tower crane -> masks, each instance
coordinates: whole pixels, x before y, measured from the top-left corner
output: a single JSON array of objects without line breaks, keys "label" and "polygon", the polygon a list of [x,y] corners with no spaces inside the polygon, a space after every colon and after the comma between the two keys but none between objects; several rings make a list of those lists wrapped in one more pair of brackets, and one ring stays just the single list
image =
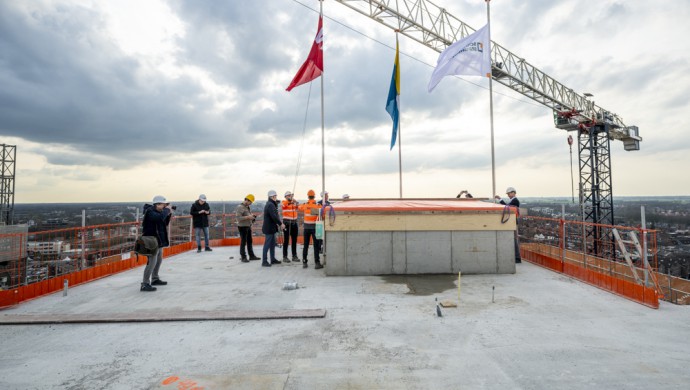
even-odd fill
[{"label": "tower crane", "polygon": [[[492,79],[521,94],[553,110],[555,128],[577,132],[580,180],[580,202],[583,212],[583,221],[601,225],[614,225],[610,153],[610,140],[622,140],[625,151],[637,151],[641,140],[637,126],[627,126],[620,116],[595,104],[589,98],[590,94],[579,94],[533,66],[523,59],[492,40],[491,45]],[[445,10],[427,0],[334,0],[440,53],[449,45],[473,33],[474,29]],[[600,229],[593,229],[587,234],[595,237],[595,243],[611,233],[602,233]]]}]

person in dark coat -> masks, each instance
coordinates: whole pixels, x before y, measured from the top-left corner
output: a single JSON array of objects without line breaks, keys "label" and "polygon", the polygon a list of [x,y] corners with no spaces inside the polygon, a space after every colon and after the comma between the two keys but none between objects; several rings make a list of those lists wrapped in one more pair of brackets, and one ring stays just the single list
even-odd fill
[{"label": "person in dark coat", "polygon": [[156,285],[167,285],[167,282],[160,279],[159,274],[159,270],[162,263],[163,252],[163,248],[170,245],[169,241],[167,228],[172,215],[172,211],[164,196],[158,195],[153,198],[153,205],[145,204],[143,210],[142,236],[156,236],[158,243],[158,249],[153,255],[149,256],[144,272],[143,280],[140,291],[156,291]]},{"label": "person in dark coat", "polygon": [[209,245],[209,221],[210,207],[204,194],[200,194],[197,201],[195,201],[191,207],[190,213],[193,219],[193,227],[195,228],[195,232],[197,247],[197,253],[201,253],[201,244],[200,239],[201,233],[203,230],[205,242],[205,251],[212,251]]},{"label": "person in dark coat", "polygon": [[[262,232],[265,236],[265,240],[263,248],[262,266],[269,267],[273,264],[280,264],[282,263],[275,258],[276,233],[280,230],[285,229],[278,213],[278,203],[276,191],[272,190],[268,192],[268,200],[264,208]],[[270,262],[267,255],[270,250]]]},{"label": "person in dark coat", "polygon": [[494,199],[498,200],[502,204],[515,209],[516,215],[516,229],[514,233],[515,261],[515,263],[521,263],[521,258],[519,246],[519,236],[518,232],[517,223],[519,220],[519,212],[520,202],[516,195],[516,191],[514,187],[507,187],[506,192],[510,201],[506,202],[497,194]]}]

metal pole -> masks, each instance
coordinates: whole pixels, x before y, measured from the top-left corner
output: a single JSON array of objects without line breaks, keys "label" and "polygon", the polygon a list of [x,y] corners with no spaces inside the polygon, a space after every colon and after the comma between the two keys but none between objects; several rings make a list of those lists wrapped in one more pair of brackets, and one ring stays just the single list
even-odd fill
[{"label": "metal pole", "polygon": [[[322,70],[321,81],[320,85],[321,91],[321,129],[322,163],[322,192],[325,192],[325,135],[324,112],[324,75],[325,71]],[[320,0],[320,18],[324,17],[323,16],[323,0]],[[324,49],[322,46],[322,50]]]},{"label": "metal pole", "polygon": [[572,135],[569,135],[567,140],[568,140],[569,147],[570,151],[570,161],[571,185],[572,201],[573,205],[575,203],[574,196],[574,186],[573,167],[572,148],[573,140]]},{"label": "metal pole", "polygon": [[[402,174],[402,168],[401,145],[402,141],[401,128],[401,118],[400,95],[397,95],[398,103],[398,115],[399,113],[398,122],[398,143],[399,149],[398,147],[399,154],[399,188],[400,198],[403,199]],[[397,66],[399,66],[399,59],[398,54],[399,50],[398,35],[398,31],[396,31],[396,58]],[[400,71],[398,68],[398,74]]]},{"label": "metal pole", "polygon": [[645,277],[645,286],[648,286],[648,280],[650,267],[648,262],[647,249],[646,219],[645,212],[645,207],[643,204],[641,207],[641,228],[642,251],[641,255],[645,269],[644,273]]},{"label": "metal pole", "polygon": [[[491,136],[491,153],[492,175],[492,191],[491,195],[495,202],[497,200],[493,198],[496,193],[495,162],[494,132],[493,105],[492,79],[492,75],[490,73],[488,76],[489,80],[490,102],[490,114]],[[489,37],[491,37],[490,18],[490,0],[485,0],[487,5],[487,25],[489,33]]]},{"label": "metal pole", "polygon": [[[325,206],[325,159],[325,140],[324,107],[324,76],[325,70],[322,70],[321,81],[321,132],[322,154],[322,192],[324,195],[322,198],[324,201],[322,206]],[[326,264],[326,242],[325,215],[323,215],[324,221],[322,221],[324,229],[323,230],[323,238],[322,242],[323,256],[323,264]],[[320,0],[320,18],[324,17],[323,16],[323,0]],[[322,209],[322,214],[325,214],[325,209]],[[322,50],[326,48],[322,48]],[[325,64],[323,67],[325,68]]]},{"label": "metal pole", "polygon": [[82,211],[82,226],[81,233],[82,231],[81,248],[81,262],[79,270],[85,267],[85,241],[86,231],[85,227],[86,217],[86,212],[84,208]]},{"label": "metal pole", "polygon": [[561,238],[562,252],[561,256],[562,262],[562,267],[564,267],[565,260],[566,256],[566,245],[565,224],[565,206],[566,205],[562,204],[562,208],[561,225],[562,226],[561,230],[561,234],[562,240]]}]

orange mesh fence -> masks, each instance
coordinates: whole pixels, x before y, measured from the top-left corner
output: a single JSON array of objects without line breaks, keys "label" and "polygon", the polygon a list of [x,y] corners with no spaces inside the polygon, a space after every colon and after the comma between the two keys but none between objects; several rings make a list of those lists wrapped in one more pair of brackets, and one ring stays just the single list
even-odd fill
[{"label": "orange mesh fence", "polygon": [[[658,308],[658,298],[665,295],[657,280],[657,250],[656,231],[622,226],[613,226],[530,216],[526,216],[520,219],[519,230],[522,257],[529,261],[568,275],[585,282],[654,308]],[[612,229],[616,229],[621,237],[629,238],[631,231],[639,240],[641,252],[628,242],[625,254],[621,249]],[[644,263],[644,252],[649,266]]]}]

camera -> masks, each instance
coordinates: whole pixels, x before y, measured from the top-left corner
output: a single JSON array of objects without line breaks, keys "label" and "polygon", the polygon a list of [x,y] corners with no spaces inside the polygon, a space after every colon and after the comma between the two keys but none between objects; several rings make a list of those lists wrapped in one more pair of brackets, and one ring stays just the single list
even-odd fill
[{"label": "camera", "polygon": [[172,210],[176,210],[177,208],[177,206],[175,205],[171,205],[173,206],[170,206]]}]

